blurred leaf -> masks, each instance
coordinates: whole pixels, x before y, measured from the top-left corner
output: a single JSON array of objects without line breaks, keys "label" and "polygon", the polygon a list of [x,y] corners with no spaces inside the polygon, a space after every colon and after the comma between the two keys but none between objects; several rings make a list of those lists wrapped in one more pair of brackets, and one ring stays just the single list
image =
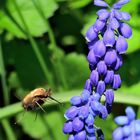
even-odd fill
[{"label": "blurred leaf", "polygon": [[[140,94],[136,95],[126,93],[118,92],[116,93],[115,94],[115,103],[129,104],[134,105],[139,105],[140,107],[140,100],[139,102]],[[7,107],[0,108],[0,120],[13,116],[14,116],[24,110],[22,106],[21,107],[21,102],[18,102],[20,103],[16,103],[11,105],[5,106]],[[79,90],[74,90],[65,92],[57,93],[52,95],[55,99],[59,100],[63,103],[69,102],[70,98],[74,96],[80,95],[83,89]],[[45,110],[49,110],[49,108],[53,105],[57,105],[58,107],[58,103],[51,101],[53,102],[46,102],[43,106],[44,109],[45,107]],[[101,100],[104,101],[104,100],[105,99]],[[35,114],[34,115],[35,117]]]},{"label": "blurred leaf", "polygon": [[140,39],[139,38],[140,34],[139,29],[140,31],[140,24],[139,26],[140,20],[140,16],[133,15],[131,20],[129,21],[131,22],[128,22],[132,28],[132,36],[129,40],[128,38],[128,45],[129,45],[127,53],[131,53],[138,50],[139,48],[140,50],[140,45],[139,41]]},{"label": "blurred leaf", "polygon": [[[12,66],[16,72],[18,78],[20,83],[21,83],[22,88],[27,89],[32,89],[36,87],[37,86],[46,85],[47,83],[47,81],[45,79],[44,74],[43,74],[37,59],[34,54],[32,50],[32,49],[29,44],[21,41],[22,42],[16,41],[11,41],[7,43],[2,44],[4,45],[3,49],[4,55],[5,64],[7,67]],[[48,52],[49,54],[48,48],[43,45],[40,43],[39,42],[40,49],[44,57],[45,61],[48,65],[49,67],[49,58],[48,60],[49,55]],[[50,66],[49,68],[51,68]],[[12,82],[11,84],[13,84]]]},{"label": "blurred leaf", "polygon": [[16,72],[11,72],[8,78],[8,83],[11,89],[12,88],[18,88],[20,85],[20,81],[19,80]]},{"label": "blurred leaf", "polygon": [[139,40],[140,32],[140,31],[134,28],[133,29],[133,33],[132,38],[128,39],[128,48],[127,53],[131,53],[135,51],[140,50],[140,42],[139,44],[140,40],[139,42],[140,38]]},{"label": "blurred leaf", "polygon": [[91,4],[92,0],[70,0],[69,3],[69,7],[74,9],[81,8],[87,6],[90,2]]},{"label": "blurred leaf", "polygon": [[[40,36],[47,31],[46,26],[43,19],[42,19],[40,15],[33,4],[31,0],[16,0],[18,4],[26,22],[32,35],[37,37]],[[0,10],[0,29],[5,29],[9,31],[12,34],[17,37],[24,38],[26,37],[24,33],[19,29],[19,25],[24,31],[25,29],[17,12],[14,5],[12,0],[8,0],[6,4],[6,8],[8,9],[5,13],[5,10]],[[45,17],[47,18],[52,17],[55,11],[58,7],[58,6],[55,1],[56,0],[40,0],[41,6],[43,7],[41,7],[44,13],[45,13]],[[46,7],[47,5],[47,9]]]},{"label": "blurred leaf", "polygon": [[[35,113],[28,112],[24,117],[22,121],[18,122],[22,125],[24,132],[25,132],[29,135],[33,137],[31,138],[42,138],[46,133],[47,132],[46,127],[44,123],[41,119],[41,117],[42,116],[38,115],[36,121],[35,118]],[[19,114],[17,120],[21,118],[22,116],[23,118],[23,114],[21,114],[23,113]]]},{"label": "blurred leaf", "polygon": [[64,62],[65,68],[64,66],[66,73],[66,78],[68,82],[69,88],[72,89],[77,88],[81,88],[83,87],[85,82],[88,78],[89,76],[88,63],[84,55],[81,54],[71,53],[69,54],[65,57]]},{"label": "blurred leaf", "polygon": [[119,92],[124,92],[130,94],[136,95],[140,95],[140,82],[137,83],[132,85],[133,86],[129,86],[123,85],[119,90]]},{"label": "blurred leaf", "polygon": [[105,140],[111,140],[112,139],[112,135],[111,135],[113,131],[114,130],[116,125],[115,124],[113,120],[113,117],[111,113],[106,120],[104,120],[98,117],[99,118],[96,118],[95,122],[96,126],[101,128],[104,134],[105,138]]},{"label": "blurred leaf", "polygon": [[121,10],[126,12],[130,12],[128,13],[132,14],[130,13],[135,14],[139,11],[139,7],[140,1],[136,0],[132,0],[127,4],[123,5],[122,9]]},{"label": "blurred leaf", "polygon": [[[62,132],[63,122],[63,115],[60,114],[59,111],[54,111],[49,113],[43,114],[39,114],[37,115],[37,119],[35,120],[34,121],[35,117],[35,113],[28,112],[24,117],[24,118],[20,123],[22,126],[25,133],[29,135],[33,138],[43,139],[45,140],[47,137],[47,140],[52,140],[52,139],[54,140],[63,139],[65,138]],[[22,114],[20,114],[18,118],[18,119],[20,118]]]},{"label": "blurred leaf", "polygon": [[[128,88],[130,87],[130,88],[136,84],[140,82],[140,71],[139,58],[140,50],[138,51],[134,51],[136,52],[131,53],[125,57],[124,58],[124,63],[120,70],[119,69],[120,76],[121,74],[122,81],[124,86]],[[122,88],[120,88],[120,91],[123,87],[123,85]],[[137,92],[139,92],[138,90]]]}]

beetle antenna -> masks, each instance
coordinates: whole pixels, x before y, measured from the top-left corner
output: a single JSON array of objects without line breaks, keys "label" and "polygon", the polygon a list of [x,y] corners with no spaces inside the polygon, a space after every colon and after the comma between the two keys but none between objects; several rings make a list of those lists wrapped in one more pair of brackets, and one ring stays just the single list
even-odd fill
[{"label": "beetle antenna", "polygon": [[46,113],[46,112],[42,107],[36,100],[35,102],[42,111]]}]

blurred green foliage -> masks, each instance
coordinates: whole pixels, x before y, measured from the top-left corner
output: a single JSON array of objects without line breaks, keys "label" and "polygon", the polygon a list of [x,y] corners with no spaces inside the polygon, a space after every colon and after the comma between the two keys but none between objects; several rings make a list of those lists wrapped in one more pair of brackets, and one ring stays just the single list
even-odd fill
[{"label": "blurred green foliage", "polygon": [[[65,120],[63,116],[64,112],[71,104],[67,103],[62,107],[57,105],[52,102],[48,103],[51,105],[45,105],[47,113],[43,113],[37,109],[37,118],[34,122],[35,117],[35,113],[29,112],[23,116],[21,103],[15,103],[20,100],[16,98],[22,99],[30,90],[40,86],[46,88],[51,87],[57,99],[63,102],[67,102],[74,94],[79,95],[82,90],[86,79],[88,79],[90,72],[88,68],[88,64],[86,57],[88,51],[85,39],[84,38],[86,30],[93,24],[96,19],[96,13],[98,7],[93,6],[93,0],[14,0],[0,0],[0,76],[1,80],[0,99],[0,124],[0,140],[32,139],[47,140],[66,140],[67,138],[62,132],[63,124]],[[112,131],[116,127],[113,121],[113,117],[117,114],[122,114],[125,107],[125,104],[130,104],[135,105],[136,112],[139,105],[138,99],[140,96],[140,67],[139,63],[140,45],[139,41],[140,31],[140,9],[139,11],[140,1],[130,0],[132,1],[121,9],[130,13],[132,17],[129,23],[132,27],[133,31],[133,35],[129,41],[129,47],[127,53],[124,57],[124,65],[119,71],[121,75],[123,83],[122,87],[118,91],[118,96],[116,92],[116,100],[117,104],[115,104],[112,115],[105,121],[97,118],[96,124],[102,128],[105,134],[105,139],[110,140]],[[24,118],[16,125],[13,123],[22,117]],[[106,0],[111,4],[115,1],[112,0]],[[140,117],[140,108],[137,113]],[[126,98],[129,93],[129,99],[123,99]]]}]

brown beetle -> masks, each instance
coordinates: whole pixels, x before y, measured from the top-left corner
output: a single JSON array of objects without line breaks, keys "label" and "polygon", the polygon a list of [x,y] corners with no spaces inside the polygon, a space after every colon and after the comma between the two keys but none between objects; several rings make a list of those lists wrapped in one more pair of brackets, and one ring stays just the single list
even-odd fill
[{"label": "brown beetle", "polygon": [[42,107],[42,106],[46,100],[48,98],[49,98],[55,101],[60,104],[61,104],[61,103],[52,97],[51,96],[51,89],[47,90],[43,88],[37,88],[33,90],[30,92],[30,93],[26,95],[22,101],[22,104],[25,110],[28,110],[26,111],[37,109],[35,108],[40,107],[45,113],[45,111]]}]

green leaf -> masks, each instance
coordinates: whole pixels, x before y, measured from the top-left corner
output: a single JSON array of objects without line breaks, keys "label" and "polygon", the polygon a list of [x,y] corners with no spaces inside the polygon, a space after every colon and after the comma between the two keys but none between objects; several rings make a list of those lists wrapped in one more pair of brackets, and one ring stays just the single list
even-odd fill
[{"label": "green leaf", "polygon": [[[63,135],[62,129],[64,121],[63,115],[58,109],[57,111],[55,106],[54,111],[51,110],[49,113],[48,111],[42,115],[41,112],[37,114],[37,117],[35,121],[35,117],[36,117],[35,113],[27,112],[23,119],[19,122],[21,125],[25,133],[29,135],[33,138],[42,139],[42,140],[46,138],[48,139],[46,140],[54,140],[63,139],[63,140],[67,138],[65,137],[67,136]],[[22,112],[19,116],[18,114],[18,119],[22,118],[23,116]]]},{"label": "green leaf", "polygon": [[[23,15],[26,22],[32,35],[36,37],[41,36],[47,31],[46,25],[44,22],[44,21],[38,12],[31,0],[17,0],[17,2]],[[6,8],[8,9],[9,13],[8,15],[5,11],[6,10],[0,10],[0,29],[5,29],[11,33],[13,35],[17,37],[23,38],[27,37],[26,36],[23,31],[21,31],[20,27],[19,29],[19,25],[23,30],[25,29],[17,12],[14,5],[12,0],[8,0],[6,4]],[[58,6],[55,1],[56,0],[40,0],[41,5],[40,3],[42,9],[44,13],[46,18],[52,17],[54,13],[58,7]]]},{"label": "green leaf", "polygon": [[134,15],[139,11],[139,7],[140,1],[135,0],[131,0],[128,4],[123,5],[121,10],[129,13],[133,13]]},{"label": "green leaf", "polygon": [[[120,92],[116,92],[115,95],[115,102],[117,103],[128,104],[135,105],[139,105],[140,107],[140,100],[139,102],[140,94],[136,95],[129,94]],[[20,103],[16,103],[2,108],[0,108],[0,121],[5,118],[7,118],[13,116],[14,116],[19,113],[23,111],[24,110],[22,106],[21,107],[21,102],[18,102]],[[74,90],[65,92],[57,93],[52,95],[55,99],[59,100],[63,103],[69,102],[70,98],[77,95],[80,95],[83,89],[79,90]],[[46,107],[46,109],[45,110],[50,108],[53,105],[59,105],[55,102],[46,102],[43,107],[43,108]],[[104,102],[104,99],[103,100]]]},{"label": "green leaf", "polygon": [[44,123],[46,123],[41,120],[41,116],[39,115],[38,114],[36,121],[35,118],[36,117],[35,113],[33,113],[29,112],[25,114],[25,115],[24,117],[22,113],[18,115],[17,120],[20,120],[20,118],[25,117],[21,120],[23,121],[18,122],[22,125],[24,132],[25,132],[33,138],[41,138],[45,135],[47,131],[46,132],[46,127]]},{"label": "green leaf", "polygon": [[81,8],[86,6],[87,5],[93,1],[91,0],[81,0],[83,1],[79,0],[73,0],[69,1],[69,7],[73,9]]},{"label": "green leaf", "polygon": [[89,77],[89,73],[90,71],[88,69],[88,63],[84,55],[81,54],[71,53],[69,54],[65,57],[64,62],[65,67],[63,68],[65,68],[66,78],[70,89],[78,88],[82,88],[85,82],[88,78]]},{"label": "green leaf", "polygon": [[119,92],[125,92],[129,94],[138,95],[140,94],[139,90],[140,92],[140,82],[139,82],[131,86],[129,86],[123,85],[119,90]]},{"label": "green leaf", "polygon": [[96,126],[101,128],[104,133],[105,139],[106,140],[111,140],[112,139],[112,135],[111,135],[113,131],[114,130],[116,125],[115,124],[113,120],[113,117],[111,113],[107,118],[108,119],[104,120],[98,117],[97,119],[96,117],[95,124]]},{"label": "green leaf", "polygon": [[128,46],[129,44],[128,49],[127,53],[131,53],[140,49],[139,38],[140,34],[139,29],[140,31],[140,24],[139,26],[140,20],[140,16],[135,15],[134,17],[133,15],[130,21],[131,22],[128,22],[132,28],[132,36],[129,40],[128,38]]}]

